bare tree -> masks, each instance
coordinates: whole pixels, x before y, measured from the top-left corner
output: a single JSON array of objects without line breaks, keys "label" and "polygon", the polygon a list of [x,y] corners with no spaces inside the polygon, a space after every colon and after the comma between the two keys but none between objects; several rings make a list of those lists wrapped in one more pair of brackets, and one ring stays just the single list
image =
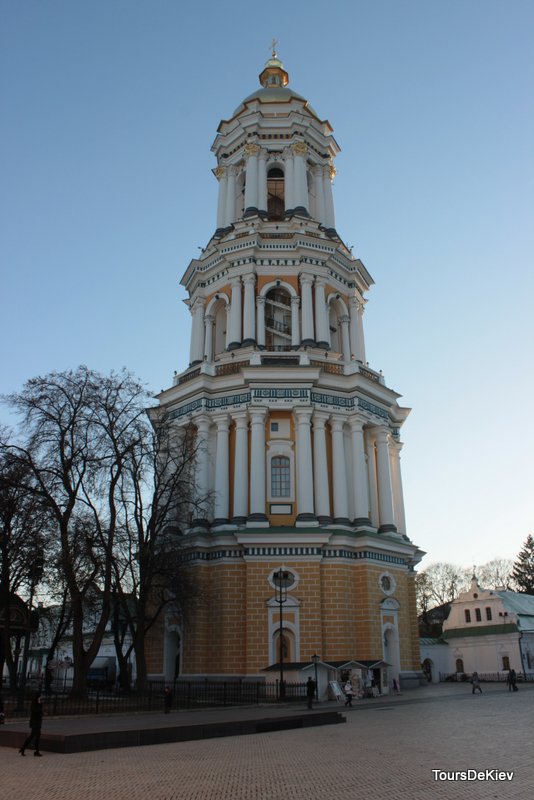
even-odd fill
[{"label": "bare tree", "polygon": [[[184,617],[195,590],[188,571],[184,566],[182,534],[192,510],[195,451],[195,433],[187,428],[177,428],[154,409],[148,417],[148,396],[142,385],[128,372],[103,376],[82,366],[75,371],[55,373],[28,381],[21,392],[7,398],[13,408],[21,414],[23,431],[18,442],[5,444],[2,449],[24,472],[23,491],[46,507],[56,527],[57,561],[68,591],[68,604],[72,622],[74,667],[73,694],[85,693],[87,671],[97,654],[111,617],[115,622],[115,639],[122,668],[129,653],[121,657],[127,629],[135,655],[139,687],[145,686],[147,676],[145,646],[146,633],[160,618],[164,608],[173,604]],[[98,610],[91,611],[94,622],[89,635],[83,619],[96,597]]]},{"label": "bare tree", "polygon": [[[10,396],[7,401],[21,416],[23,433],[20,442],[3,448],[30,476],[23,484],[24,489],[46,506],[55,523],[60,563],[68,589],[72,616],[74,668],[73,694],[84,694],[88,669],[97,654],[109,619],[113,574],[113,561],[118,523],[117,496],[127,458],[139,436],[139,425],[145,414],[146,391],[127,371],[105,377],[83,366],[74,371],[55,373],[28,381],[21,392]],[[100,609],[89,639],[84,628],[84,606],[96,590],[99,594]]]},{"label": "bare tree", "polygon": [[178,428],[167,418],[160,416],[155,408],[150,413],[153,424],[137,442],[131,453],[121,483],[122,525],[118,536],[122,545],[116,549],[115,570],[115,587],[120,604],[117,618],[126,621],[136,659],[137,688],[144,688],[147,678],[146,651],[146,635],[161,618],[164,609],[171,607],[184,621],[197,595],[196,583],[184,560],[184,533],[195,505],[194,472],[197,446],[193,427]]},{"label": "bare tree", "polygon": [[495,589],[499,588],[514,589],[514,580],[512,574],[514,565],[512,559],[500,558],[497,557],[475,569],[479,585],[487,589]]},{"label": "bare tree", "polygon": [[[3,618],[2,633],[0,644],[0,676],[3,672],[4,664],[8,667],[11,689],[15,690],[17,682],[18,654],[20,647],[21,630],[16,633],[17,645],[13,651],[13,633],[10,612],[13,595],[20,593],[33,595],[37,580],[41,578],[43,557],[48,543],[49,524],[46,509],[37,497],[25,490],[24,486],[30,476],[27,466],[6,450],[0,449],[0,606]],[[4,429],[1,433],[1,441],[5,442],[9,433]]]}]

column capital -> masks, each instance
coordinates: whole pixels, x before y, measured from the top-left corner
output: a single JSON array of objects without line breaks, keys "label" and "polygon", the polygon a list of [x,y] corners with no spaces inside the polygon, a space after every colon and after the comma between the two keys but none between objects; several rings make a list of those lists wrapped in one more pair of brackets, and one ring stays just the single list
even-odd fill
[{"label": "column capital", "polygon": [[246,428],[248,425],[248,411],[236,411],[231,413],[231,418],[235,423],[237,428]]},{"label": "column capital", "polygon": [[339,320],[340,324],[348,324],[350,321],[350,319],[348,315],[343,315],[339,317]]},{"label": "column capital", "polygon": [[364,424],[368,421],[366,419],[363,415],[355,414],[350,416],[348,420],[350,427],[351,431],[363,431]]},{"label": "column capital", "polygon": [[251,424],[256,424],[265,423],[266,418],[268,411],[268,409],[264,407],[249,408],[249,413],[251,421]]},{"label": "column capital", "polygon": [[245,275],[244,275],[242,279],[242,280],[245,285],[249,284],[248,285],[252,284],[254,286],[256,282],[256,275],[253,273],[249,273]]},{"label": "column capital", "polygon": [[218,431],[227,431],[229,427],[230,418],[228,413],[223,413],[212,416],[212,420],[216,425]]},{"label": "column capital", "polygon": [[206,325],[212,325],[215,321],[215,316],[211,315],[212,314],[208,314],[204,316],[204,321]]},{"label": "column capital", "polygon": [[299,307],[300,303],[300,297],[296,296],[293,297],[292,296],[290,301],[292,306],[297,306],[297,308]]},{"label": "column capital", "polygon": [[238,173],[238,169],[236,165],[231,165],[226,168],[227,174],[228,176],[232,177],[236,177]]},{"label": "column capital", "polygon": [[196,426],[199,431],[203,432],[207,432],[211,426],[212,420],[210,416],[204,412],[197,416],[192,419],[193,424]]},{"label": "column capital", "polygon": [[292,149],[293,154],[299,156],[305,156],[308,152],[308,147],[306,143],[302,141],[298,141],[293,144]]},{"label": "column capital", "polygon": [[328,421],[330,415],[326,412],[314,411],[312,421],[314,429],[324,429],[325,425]]},{"label": "column capital", "polygon": [[240,276],[234,276],[232,277],[231,277],[229,282],[232,288],[235,287],[239,286],[240,288],[242,280]]},{"label": "column capital", "polygon": [[258,155],[261,149],[259,145],[249,142],[244,145],[244,152],[247,157],[256,156]]},{"label": "column capital", "polygon": [[313,285],[315,279],[313,275],[306,273],[302,272],[299,276],[301,284],[304,284]]},{"label": "column capital", "polygon": [[256,302],[260,305],[265,305],[266,299],[266,297],[262,295],[257,295],[256,300]]},{"label": "column capital", "polygon": [[377,426],[371,430],[374,431],[376,439],[380,442],[384,442],[389,444],[390,436],[390,431],[387,427],[383,426]]},{"label": "column capital", "polygon": [[330,417],[330,424],[333,432],[342,431],[346,421],[345,417],[340,415],[332,414]]},{"label": "column capital", "polygon": [[309,425],[311,421],[312,414],[314,413],[312,408],[302,408],[296,407],[292,410],[295,416],[298,424],[305,424]]},{"label": "column capital", "polygon": [[191,313],[196,313],[200,310],[204,310],[204,298],[198,297],[197,297],[190,306],[190,309]]},{"label": "column capital", "polygon": [[327,279],[323,276],[317,275],[315,278],[315,287],[323,287],[327,284]]},{"label": "column capital", "polygon": [[224,177],[226,176],[226,168],[222,166],[219,166],[214,169],[214,173],[217,179],[219,180]]}]

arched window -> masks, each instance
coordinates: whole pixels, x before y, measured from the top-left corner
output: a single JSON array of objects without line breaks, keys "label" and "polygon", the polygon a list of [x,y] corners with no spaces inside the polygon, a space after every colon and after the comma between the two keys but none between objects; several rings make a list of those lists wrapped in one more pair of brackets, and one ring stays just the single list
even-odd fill
[{"label": "arched window", "polygon": [[265,345],[267,350],[290,350],[292,338],[291,321],[291,299],[288,291],[283,288],[272,288],[266,295],[265,310]]},{"label": "arched window", "polygon": [[268,171],[267,178],[267,212],[269,220],[279,220],[283,219],[285,210],[284,177],[283,171],[279,168],[273,167]]},{"label": "arched window", "polygon": [[214,323],[212,332],[213,340],[213,354],[216,355],[225,351],[226,345],[227,307],[223,301],[219,301],[212,312],[214,319]]},{"label": "arched window", "polygon": [[290,468],[290,458],[283,456],[276,456],[271,459],[271,496],[274,498],[289,498],[291,495]]}]

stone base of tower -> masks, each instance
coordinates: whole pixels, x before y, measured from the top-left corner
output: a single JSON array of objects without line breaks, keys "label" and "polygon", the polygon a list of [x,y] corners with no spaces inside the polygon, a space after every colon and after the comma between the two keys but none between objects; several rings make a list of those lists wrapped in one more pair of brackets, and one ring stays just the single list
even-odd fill
[{"label": "stone base of tower", "polygon": [[[413,545],[379,535],[360,534],[320,528],[294,529],[292,534],[258,528],[241,531],[219,533],[208,547],[209,536],[203,535],[196,554],[193,542],[189,555],[199,591],[200,600],[181,630],[181,674],[209,677],[225,676],[229,679],[259,676],[276,680],[276,671],[266,674],[263,670],[280,661],[280,644],[282,640],[284,663],[306,665],[315,653],[324,663],[383,662],[384,688],[400,677],[405,688],[418,685],[419,657],[412,564],[416,550]],[[285,585],[281,593],[277,576],[281,569],[285,576]]]}]

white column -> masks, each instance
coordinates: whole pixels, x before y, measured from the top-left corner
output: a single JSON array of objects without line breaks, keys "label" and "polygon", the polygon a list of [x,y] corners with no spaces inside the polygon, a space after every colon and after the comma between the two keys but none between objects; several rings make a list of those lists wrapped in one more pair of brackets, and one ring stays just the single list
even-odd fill
[{"label": "white column", "polygon": [[363,318],[364,306],[354,295],[349,300],[350,310],[350,335],[351,353],[358,362],[365,363],[365,347],[363,329]]},{"label": "white column", "polygon": [[317,277],[315,281],[315,310],[316,332],[317,346],[329,349],[329,332],[325,294],[325,280],[321,277]]},{"label": "white column", "polygon": [[265,425],[267,409],[263,408],[255,408],[250,411],[251,441],[251,448],[250,497],[250,513],[247,523],[247,527],[268,527],[269,523],[265,514],[266,503],[265,444]]},{"label": "white column", "polygon": [[343,360],[350,361],[350,349],[349,326],[349,315],[342,315],[339,319],[339,323],[341,328],[342,350]]},{"label": "white column", "polygon": [[330,509],[329,482],[326,445],[325,424],[328,419],[328,414],[314,411],[313,416],[313,435],[314,479],[315,509],[318,521],[322,525],[330,524],[332,520]]},{"label": "white column", "polygon": [[226,222],[226,213],[227,191],[227,177],[225,167],[217,167],[215,170],[215,174],[218,180],[219,184],[217,215],[217,229],[224,229]]},{"label": "white column", "polygon": [[315,217],[318,222],[324,225],[325,211],[323,177],[323,168],[320,164],[313,167],[314,188],[316,199]]},{"label": "white column", "polygon": [[232,523],[239,525],[243,525],[246,521],[248,513],[248,490],[249,476],[248,453],[248,421],[246,412],[239,412],[232,415],[235,422],[235,439],[234,472],[233,511]]},{"label": "white column", "polygon": [[365,435],[367,460],[367,472],[369,484],[369,494],[370,516],[371,522],[373,527],[378,528],[379,524],[378,501],[377,472],[376,459],[375,440],[373,432],[367,431]]},{"label": "white column", "polygon": [[330,419],[332,442],[334,512],[334,524],[350,525],[350,521],[348,517],[348,499],[347,482],[343,427],[345,421],[343,417],[332,415]]},{"label": "white column", "polygon": [[305,273],[300,274],[301,292],[302,324],[302,345],[311,345],[315,344],[313,313],[312,298],[312,291],[313,277]]},{"label": "white column", "polygon": [[377,468],[378,490],[379,516],[380,523],[379,532],[385,533],[397,531],[394,521],[393,499],[390,469],[389,444],[389,430],[381,425],[377,430],[376,438],[377,448]]},{"label": "white column", "polygon": [[297,142],[293,145],[294,167],[294,207],[308,212],[308,193],[306,169],[306,155],[308,151],[307,145],[303,142]]},{"label": "white column", "polygon": [[204,318],[205,327],[204,346],[204,357],[207,362],[212,362],[213,358],[213,326],[215,321],[215,317],[211,315],[206,315]]},{"label": "white column", "polygon": [[209,431],[211,422],[209,418],[206,414],[202,414],[194,420],[197,430],[195,460],[196,458],[195,481],[195,507],[193,510],[193,526],[209,527],[209,462],[208,443]]},{"label": "white column", "polygon": [[299,318],[299,313],[300,297],[291,297],[291,322],[292,344],[293,349],[298,349],[301,340]]},{"label": "white column", "polygon": [[234,223],[236,216],[236,177],[237,171],[235,166],[231,166],[227,168],[227,188],[225,208],[225,225],[222,227],[228,227]]},{"label": "white column", "polygon": [[258,206],[258,156],[260,149],[258,145],[251,143],[247,143],[244,148],[245,154],[247,159],[246,164],[245,187],[245,197],[244,202],[245,208],[244,215],[246,216],[257,212]]},{"label": "white column", "polygon": [[235,277],[230,280],[231,290],[230,325],[230,333],[228,349],[236,349],[241,345],[242,313],[242,286],[240,277]]},{"label": "white column", "polygon": [[404,506],[402,482],[401,471],[400,455],[403,445],[401,442],[392,440],[390,447],[390,462],[393,493],[394,504],[395,524],[399,533],[406,534],[405,510]]},{"label": "white column", "polygon": [[294,163],[292,151],[287,149],[285,159],[284,185],[285,207],[285,211],[293,210],[295,205],[294,200]]},{"label": "white column", "polygon": [[332,164],[323,168],[323,190],[324,194],[325,216],[324,224],[327,229],[335,229],[335,219],[333,199],[332,188],[332,180],[335,174],[335,169]]},{"label": "white column", "polygon": [[225,350],[228,350],[231,339],[231,305],[227,303],[225,306],[226,322]]},{"label": "white column", "polygon": [[351,434],[352,450],[353,476],[353,485],[351,488],[354,498],[355,516],[354,524],[356,527],[364,525],[370,526],[369,513],[369,490],[365,454],[364,435],[363,431],[364,419],[356,415],[349,418]]},{"label": "white column", "polygon": [[259,347],[265,347],[265,304],[266,300],[264,296],[258,296],[256,298],[256,342]]},{"label": "white column", "polygon": [[247,345],[254,344],[256,340],[255,329],[255,298],[254,293],[256,278],[255,274],[250,274],[243,277],[244,289],[243,329],[243,345]]},{"label": "white column", "polygon": [[214,519],[213,526],[229,524],[229,416],[226,414],[212,418],[217,427],[215,473]]},{"label": "white column", "polygon": [[204,351],[204,300],[198,297],[194,302],[191,308],[192,318],[192,331],[190,349],[190,365],[203,361]]},{"label": "white column", "polygon": [[261,149],[258,160],[258,208],[260,212],[267,212],[267,155],[265,151]]},{"label": "white column", "polygon": [[313,480],[311,436],[311,420],[312,410],[302,409],[295,408],[294,412],[296,424],[296,446],[297,468],[297,504],[298,514],[295,523],[297,527],[314,526],[318,525],[314,510]]}]

